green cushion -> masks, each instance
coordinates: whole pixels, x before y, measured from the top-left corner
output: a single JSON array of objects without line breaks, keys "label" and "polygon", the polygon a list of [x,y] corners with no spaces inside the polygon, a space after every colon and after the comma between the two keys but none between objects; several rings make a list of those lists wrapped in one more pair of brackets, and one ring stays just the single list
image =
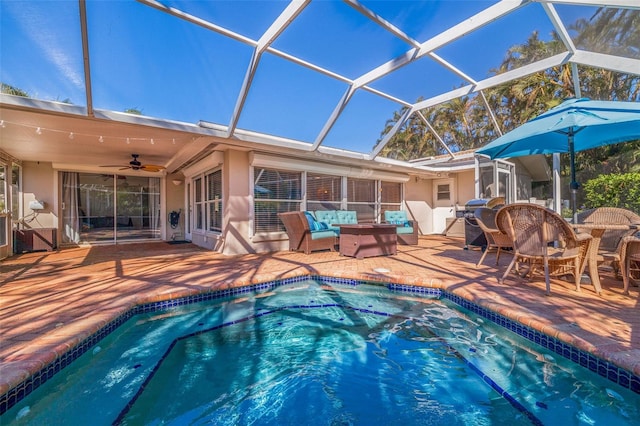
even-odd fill
[{"label": "green cushion", "polygon": [[357,218],[357,212],[355,211],[351,211],[339,210],[335,213],[337,214],[338,222],[336,223],[343,224],[356,224],[358,223]]},{"label": "green cushion", "polygon": [[384,214],[385,220],[387,223],[394,224],[403,224],[408,220],[406,211],[385,211]]},{"label": "green cushion", "polygon": [[317,221],[325,223],[328,225],[338,223],[338,218],[335,210],[316,210],[315,212],[315,216]]},{"label": "green cushion", "polygon": [[415,231],[413,231],[413,227],[409,226],[399,226],[396,228],[397,234],[411,234]]},{"label": "green cushion", "polygon": [[336,234],[334,231],[330,230],[319,230],[317,231],[311,231],[311,237],[313,240],[318,239],[327,238],[331,237],[335,238]]}]

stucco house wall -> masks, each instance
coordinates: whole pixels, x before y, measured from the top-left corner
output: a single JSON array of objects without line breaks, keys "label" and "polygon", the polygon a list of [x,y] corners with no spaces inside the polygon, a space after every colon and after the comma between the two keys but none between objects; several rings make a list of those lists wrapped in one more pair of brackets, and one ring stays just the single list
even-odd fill
[{"label": "stucco house wall", "polygon": [[[187,239],[204,248],[229,255],[287,250],[288,238],[285,232],[277,232],[253,235],[252,151],[229,149],[217,151],[178,173],[162,176],[161,233],[163,241]],[[62,213],[61,192],[58,167],[47,162],[24,162],[23,167],[23,193],[21,194],[27,225],[34,228],[58,228],[62,222],[59,218]],[[223,187],[223,219],[222,232],[197,231],[188,226],[193,219],[189,216],[193,208],[187,204],[194,202],[187,195],[192,189],[192,178],[212,170],[221,170]],[[405,175],[408,179],[404,184],[404,207],[411,218],[418,221],[421,235],[433,233],[434,179]],[[465,170],[448,175],[455,181],[455,201],[463,206],[466,201],[474,197],[474,170]],[[36,199],[45,202],[45,210],[34,212],[28,208],[29,202]],[[171,211],[180,211],[180,220],[176,229],[170,226],[168,216]],[[294,159],[283,158],[282,168],[287,169],[287,164],[300,168]],[[97,172],[86,170],[78,165],[78,172]],[[58,231],[58,241],[60,245],[62,232]]]},{"label": "stucco house wall", "polygon": [[[50,162],[24,162],[22,166],[23,173],[22,186],[23,190],[22,194],[23,216],[18,218],[21,229],[40,228],[55,228],[58,224],[57,208],[58,204],[55,194],[55,188],[57,180]],[[44,203],[44,209],[40,210],[33,210],[29,207],[30,202],[38,200]]]}]

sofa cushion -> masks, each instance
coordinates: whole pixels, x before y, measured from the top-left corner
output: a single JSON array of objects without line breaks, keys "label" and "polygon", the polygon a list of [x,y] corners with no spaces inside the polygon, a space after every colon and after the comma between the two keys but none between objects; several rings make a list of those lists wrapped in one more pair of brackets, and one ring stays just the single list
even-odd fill
[{"label": "sofa cushion", "polygon": [[314,230],[316,231],[311,231],[311,237],[313,240],[325,238],[330,238],[330,237],[334,238],[336,237],[336,233],[332,230]]},{"label": "sofa cushion", "polygon": [[404,226],[399,226],[396,228],[397,234],[411,234],[414,232],[413,227],[414,226],[408,226],[402,225]]},{"label": "sofa cushion", "polygon": [[355,211],[339,210],[335,213],[337,214],[338,224],[356,224],[358,223],[357,216],[357,212]]},{"label": "sofa cushion", "polygon": [[316,210],[315,212],[315,216],[317,221],[322,222],[328,225],[332,225],[333,224],[338,223],[338,218],[335,210]]},{"label": "sofa cushion", "polygon": [[385,222],[392,224],[400,225],[404,225],[409,220],[405,211],[384,211]]}]

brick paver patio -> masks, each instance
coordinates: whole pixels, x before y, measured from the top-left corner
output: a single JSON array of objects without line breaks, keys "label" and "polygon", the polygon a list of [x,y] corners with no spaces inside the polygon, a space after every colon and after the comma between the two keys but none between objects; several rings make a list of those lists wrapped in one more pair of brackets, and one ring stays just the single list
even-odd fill
[{"label": "brick paver patio", "polygon": [[603,294],[598,296],[591,285],[585,284],[578,294],[570,282],[552,280],[552,296],[544,296],[544,277],[538,276],[530,281],[514,276],[502,285],[497,282],[497,272],[504,270],[510,260],[510,254],[503,255],[499,267],[494,267],[494,254],[488,255],[484,265],[476,270],[475,265],[481,254],[479,250],[464,250],[464,240],[439,236],[421,237],[419,246],[398,246],[398,255],[361,259],[342,257],[336,252],[317,252],[310,255],[290,252],[279,252],[229,257],[201,249],[191,244],[171,245],[163,242],[72,248],[50,253],[32,253],[15,256],[0,262],[0,395],[4,393],[46,365],[136,303],[172,298],[209,290],[239,286],[281,278],[309,274],[438,287],[524,323],[640,375],[640,300],[638,287],[631,286],[629,295],[623,295],[621,282],[608,272],[602,276]]}]

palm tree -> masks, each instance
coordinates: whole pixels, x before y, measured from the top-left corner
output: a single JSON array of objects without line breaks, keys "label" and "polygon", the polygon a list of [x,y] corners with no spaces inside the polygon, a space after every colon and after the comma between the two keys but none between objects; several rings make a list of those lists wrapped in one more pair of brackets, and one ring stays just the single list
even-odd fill
[{"label": "palm tree", "polygon": [[29,98],[30,97],[28,93],[23,90],[7,84],[5,83],[0,83],[0,89],[1,93],[6,94],[18,96],[25,97]]}]

